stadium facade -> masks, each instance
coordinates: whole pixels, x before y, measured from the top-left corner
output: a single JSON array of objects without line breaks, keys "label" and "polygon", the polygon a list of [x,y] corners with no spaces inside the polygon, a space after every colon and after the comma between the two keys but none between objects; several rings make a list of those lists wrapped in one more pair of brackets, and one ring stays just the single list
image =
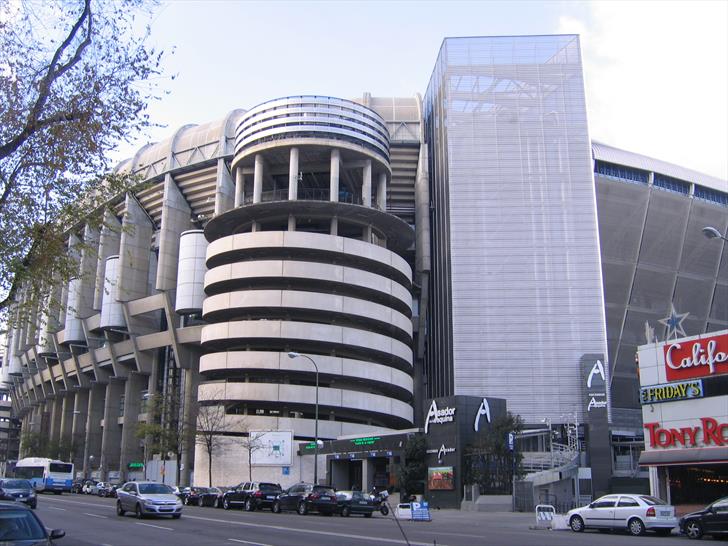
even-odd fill
[{"label": "stadium facade", "polygon": [[[10,335],[2,372],[24,431],[67,446],[80,470],[129,477],[131,464],[148,458],[134,428],[149,417],[149,399],[156,393],[172,393],[179,402],[174,420],[189,423],[207,407],[224,407],[225,420],[216,427],[225,441],[214,452],[213,483],[225,485],[248,478],[248,462],[239,445],[260,431],[276,431],[258,455],[254,478],[288,483],[311,479],[313,459],[298,443],[415,430],[427,416],[426,399],[453,396],[497,397],[531,429],[574,426],[577,452],[588,445],[595,492],[609,489],[610,476],[634,476],[643,435],[635,354],[639,345],[667,335],[660,321],[675,310],[689,315],[682,324],[688,336],[728,329],[728,246],[702,237],[702,226],[728,231],[728,182],[589,140],[579,38],[567,35],[445,39],[424,98],[289,96],[230,113],[220,121],[182,127],[165,141],[145,146],[117,169],[137,174],[149,184],[134,195],[119,196],[100,231],[82,222],[69,231],[68,251],[79,263],[79,277],[53,289],[65,308],[48,308],[17,324]],[[181,481],[207,482],[207,452],[187,436],[180,451]],[[598,401],[590,390],[594,370],[600,370],[605,387]],[[319,476],[327,472],[327,459],[319,458]],[[392,471],[392,453],[380,472]],[[364,464],[364,487],[373,482]]]}]

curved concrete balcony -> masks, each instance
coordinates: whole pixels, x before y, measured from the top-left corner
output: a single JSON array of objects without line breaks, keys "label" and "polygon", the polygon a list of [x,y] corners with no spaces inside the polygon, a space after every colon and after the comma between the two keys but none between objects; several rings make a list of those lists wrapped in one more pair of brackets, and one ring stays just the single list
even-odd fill
[{"label": "curved concrete balcony", "polygon": [[[316,390],[315,386],[283,384],[246,383],[215,382],[200,384],[198,391],[198,400],[203,405],[206,401],[221,402],[245,402],[252,405],[258,402],[264,405],[284,406],[292,410],[303,410],[313,413]],[[335,388],[319,387],[319,414],[320,418],[332,411],[340,416],[348,413],[361,419],[374,419],[383,426],[398,428],[409,426],[413,423],[413,407],[407,403],[389,397],[363,392]]]},{"label": "curved concrete balcony", "polygon": [[[260,246],[281,247],[292,252],[310,245],[310,249],[315,253],[343,253],[353,257],[360,253],[362,258],[389,265],[403,273],[411,280],[411,267],[397,254],[409,250],[414,243],[414,231],[412,227],[396,216],[375,208],[340,202],[309,200],[281,200],[247,205],[226,212],[211,219],[205,227],[205,237],[210,243],[208,250],[208,268],[210,259],[215,263],[215,255],[221,254],[220,259],[225,259],[224,253],[235,253],[255,249]],[[340,222],[372,227],[386,242],[386,248],[356,239],[302,231],[261,231],[242,233],[250,224],[273,218],[286,218],[290,216],[305,218],[338,218]],[[218,240],[235,238],[229,242],[224,242],[214,247]],[[391,259],[376,250],[390,251]]]},{"label": "curved concrete balcony", "polygon": [[412,342],[412,322],[407,316],[389,307],[361,299],[338,295],[314,292],[287,290],[245,290],[213,295],[206,298],[203,305],[203,319],[213,323],[238,319],[285,319],[297,321],[322,323],[331,322],[341,325],[347,325],[388,335],[408,344]]},{"label": "curved concrete balcony", "polygon": [[235,157],[233,161],[233,168],[247,157],[273,147],[296,145],[318,145],[359,150],[387,165],[389,158],[389,134],[385,121],[373,110],[349,100],[323,96],[291,96],[268,101],[251,109],[241,117],[236,132]]},{"label": "curved concrete balcony", "polygon": [[256,320],[254,321],[235,321],[206,325],[202,329],[201,344],[204,349],[211,351],[224,351],[233,349],[287,351],[290,346],[301,352],[309,352],[313,354],[334,354],[389,365],[411,374],[413,355],[409,345],[387,336],[363,330],[335,325],[275,320]]},{"label": "curved concrete balcony", "polygon": [[[229,351],[203,355],[200,359],[200,372],[210,379],[221,379],[243,375],[273,378],[275,376],[285,378],[305,375],[309,375],[313,370],[308,360],[292,359],[285,353],[262,351]],[[368,361],[322,355],[311,355],[318,367],[321,380],[341,382],[354,382],[365,385],[372,390],[405,401],[411,400],[413,392],[413,378],[407,373],[392,367]]]},{"label": "curved concrete balcony", "polygon": [[205,291],[208,296],[237,290],[256,289],[273,289],[291,287],[325,293],[337,293],[360,299],[368,300],[391,307],[410,317],[412,298],[406,287],[386,277],[354,268],[344,266],[321,263],[284,260],[258,260],[260,261],[242,262],[220,266],[208,270],[205,276]]}]

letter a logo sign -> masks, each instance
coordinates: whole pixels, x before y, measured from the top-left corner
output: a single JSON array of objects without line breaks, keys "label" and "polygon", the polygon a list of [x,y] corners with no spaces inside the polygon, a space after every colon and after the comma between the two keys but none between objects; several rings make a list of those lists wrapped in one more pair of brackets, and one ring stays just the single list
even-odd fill
[{"label": "letter a logo sign", "polygon": [[605,371],[602,362],[599,360],[597,360],[590,372],[587,379],[587,387],[592,389],[592,381],[595,376],[601,377],[602,381],[606,383]]},{"label": "letter a logo sign", "polygon": [[435,400],[433,400],[426,416],[424,428],[425,434],[427,434],[429,426],[431,419],[435,419],[437,416],[438,408]]},{"label": "letter a logo sign", "polygon": [[485,415],[487,422],[491,423],[491,418],[489,405],[486,398],[483,398],[475,417],[474,425],[474,429],[477,433],[479,430],[480,416]]}]

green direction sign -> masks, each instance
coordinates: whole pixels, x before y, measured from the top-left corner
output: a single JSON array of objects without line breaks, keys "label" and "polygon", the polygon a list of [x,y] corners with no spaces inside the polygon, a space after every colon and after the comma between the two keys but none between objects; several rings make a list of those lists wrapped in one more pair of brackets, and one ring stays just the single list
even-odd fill
[{"label": "green direction sign", "polygon": [[299,448],[302,451],[314,451],[316,448],[316,443],[314,442],[308,442],[308,443],[300,445]]},{"label": "green direction sign", "polygon": [[353,445],[358,446],[369,446],[374,444],[382,438],[373,436],[370,437],[357,438],[350,440]]},{"label": "green direction sign", "polygon": [[144,468],[144,463],[140,462],[132,462],[128,463],[128,469],[131,470],[140,470]]}]

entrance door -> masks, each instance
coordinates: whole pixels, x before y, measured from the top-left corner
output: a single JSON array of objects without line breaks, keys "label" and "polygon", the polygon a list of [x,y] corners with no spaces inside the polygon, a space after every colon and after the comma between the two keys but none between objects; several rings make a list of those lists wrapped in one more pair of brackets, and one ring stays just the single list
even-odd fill
[{"label": "entrance door", "polygon": [[363,474],[362,469],[362,464],[366,462],[362,460],[351,460],[349,466],[349,483],[347,487],[349,487],[354,490],[362,490],[362,478]]}]

